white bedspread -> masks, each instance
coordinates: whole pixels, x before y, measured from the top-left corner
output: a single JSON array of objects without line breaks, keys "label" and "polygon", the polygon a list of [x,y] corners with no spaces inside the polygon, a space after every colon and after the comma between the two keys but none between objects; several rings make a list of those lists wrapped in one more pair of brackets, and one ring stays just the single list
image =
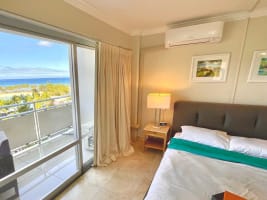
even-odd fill
[{"label": "white bedspread", "polygon": [[166,151],[145,199],[150,200],[210,200],[212,195],[218,193],[226,191],[226,190],[240,195],[250,200],[267,200],[267,170],[265,170],[240,164],[217,160],[181,151],[171,149],[167,149]]}]

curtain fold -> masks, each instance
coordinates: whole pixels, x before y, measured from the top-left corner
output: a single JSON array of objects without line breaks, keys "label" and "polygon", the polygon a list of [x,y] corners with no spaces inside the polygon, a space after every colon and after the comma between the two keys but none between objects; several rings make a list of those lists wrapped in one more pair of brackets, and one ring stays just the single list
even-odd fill
[{"label": "curtain fold", "polygon": [[134,150],[130,143],[130,92],[131,74],[131,51],[125,50],[105,43],[101,43],[99,49],[99,61],[97,71],[97,103],[96,122],[95,159],[95,165],[100,166],[105,166],[116,160],[117,157],[122,155],[125,156],[130,155]]}]

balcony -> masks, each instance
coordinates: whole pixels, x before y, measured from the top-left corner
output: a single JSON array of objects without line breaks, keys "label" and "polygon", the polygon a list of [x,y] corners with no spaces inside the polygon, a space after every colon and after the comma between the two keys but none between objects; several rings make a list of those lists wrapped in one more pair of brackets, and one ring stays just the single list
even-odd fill
[{"label": "balcony", "polygon": [[[76,135],[73,128],[72,110],[71,99],[69,95],[60,97],[20,104],[4,106],[0,107],[1,111],[5,110],[0,118],[0,127],[5,133],[9,141],[10,146],[14,161],[15,170],[19,170],[33,162],[76,140]],[[56,157],[44,164],[19,178],[18,180],[20,199],[31,199],[44,196],[47,192],[39,189],[38,185],[47,184],[48,188],[66,180],[76,169],[77,171],[75,148],[73,148]],[[94,128],[93,121],[89,121],[81,125],[82,133],[82,146],[83,158],[87,160],[93,160],[93,152],[94,148],[93,136]],[[29,108],[27,111],[19,113],[15,112],[23,106]]]}]

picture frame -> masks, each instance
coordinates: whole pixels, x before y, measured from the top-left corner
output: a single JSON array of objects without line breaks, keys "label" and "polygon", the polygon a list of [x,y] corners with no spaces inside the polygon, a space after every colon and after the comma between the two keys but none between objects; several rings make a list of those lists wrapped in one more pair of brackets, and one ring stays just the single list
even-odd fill
[{"label": "picture frame", "polygon": [[252,60],[248,77],[247,82],[267,82],[267,50],[262,50],[260,51],[254,51]]},{"label": "picture frame", "polygon": [[226,80],[228,68],[230,57],[230,53],[225,53],[223,54],[217,54],[198,56],[194,56],[192,57],[191,76],[191,81],[196,82],[225,82]]}]

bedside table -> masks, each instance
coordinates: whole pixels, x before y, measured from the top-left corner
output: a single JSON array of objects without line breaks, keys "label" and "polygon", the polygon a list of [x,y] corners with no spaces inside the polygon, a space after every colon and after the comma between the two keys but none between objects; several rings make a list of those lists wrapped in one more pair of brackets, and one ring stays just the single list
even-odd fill
[{"label": "bedside table", "polygon": [[167,138],[169,129],[171,127],[167,126],[161,126],[157,128],[154,127],[153,124],[149,124],[145,126],[143,131],[144,133],[144,149],[149,148],[151,148],[161,150],[164,152],[166,147]]}]

